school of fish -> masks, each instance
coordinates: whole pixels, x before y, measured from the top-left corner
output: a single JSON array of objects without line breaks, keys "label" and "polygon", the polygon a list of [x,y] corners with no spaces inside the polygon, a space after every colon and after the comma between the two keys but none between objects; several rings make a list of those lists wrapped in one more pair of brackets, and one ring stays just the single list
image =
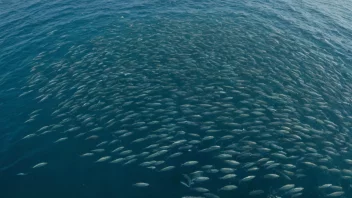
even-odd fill
[{"label": "school of fish", "polygon": [[[38,126],[44,116],[49,121],[34,130],[24,132],[21,141],[32,141],[39,137],[44,137],[53,144],[83,144],[90,148],[76,157],[87,162],[103,164],[121,169],[131,166],[143,170],[163,174],[173,171],[183,177],[178,183],[190,192],[184,198],[203,197],[207,198],[236,197],[239,190],[246,191],[246,196],[253,197],[290,198],[308,196],[312,190],[322,197],[346,197],[352,180],[351,125],[352,75],[344,70],[343,60],[330,54],[318,47],[307,48],[305,42],[288,38],[279,30],[269,35],[259,34],[257,29],[249,27],[240,19],[222,18],[221,23],[215,19],[202,20],[202,17],[175,19],[158,23],[133,23],[122,17],[126,21],[125,33],[121,33],[119,26],[106,31],[108,35],[94,38],[80,45],[74,45],[65,51],[63,57],[53,62],[47,62],[45,57],[55,55],[55,50],[41,53],[35,58],[25,85],[21,89],[20,98],[37,102],[42,108],[34,109],[23,122],[27,126]],[[26,170],[19,170],[17,175],[24,176],[35,173],[52,165],[50,161],[39,161]],[[130,185],[139,190],[158,187],[157,183],[150,183],[146,177]],[[313,189],[302,182],[316,183]],[[267,184],[252,186],[253,182]],[[211,181],[217,185],[207,185]]]}]

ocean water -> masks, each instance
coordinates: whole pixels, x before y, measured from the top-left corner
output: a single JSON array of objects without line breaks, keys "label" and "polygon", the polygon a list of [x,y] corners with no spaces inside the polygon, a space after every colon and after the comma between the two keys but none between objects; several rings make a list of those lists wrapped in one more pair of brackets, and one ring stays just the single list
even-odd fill
[{"label": "ocean water", "polygon": [[[205,165],[213,165],[216,170],[229,166],[216,156],[232,148],[232,158],[240,163],[235,169],[236,179],[229,181],[218,180],[222,173],[204,173],[210,181],[193,185],[206,188],[219,197],[292,197],[295,193],[287,194],[277,191],[282,185],[289,184],[304,188],[300,197],[325,197],[334,192],[345,192],[331,197],[352,197],[351,178],[352,164],[345,159],[352,159],[351,117],[352,77],[351,69],[352,43],[352,1],[331,1],[324,0],[300,1],[230,1],[226,0],[200,1],[151,1],[131,0],[73,1],[69,0],[49,1],[34,1],[0,0],[0,168],[0,198],[31,197],[116,197],[120,198],[206,196],[181,184],[185,177]],[[122,145],[124,151],[131,150],[134,161],[127,165],[109,163],[122,155],[111,152]],[[152,160],[165,161],[160,165],[141,166],[147,155],[166,149],[166,153]],[[279,163],[278,167],[270,168],[257,161],[263,158]],[[238,186],[237,190],[226,192],[219,189],[231,184]],[[222,148],[214,152],[199,152],[212,146],[218,146]],[[256,175],[255,179],[248,183],[239,181],[249,175]],[[199,162],[196,166],[186,167],[181,165],[190,160]],[[267,180],[262,176],[276,173],[280,178]],[[318,189],[322,184],[338,186],[333,189]],[[133,186],[138,182],[145,182],[150,185],[146,188]],[[182,151],[182,156],[170,159],[166,156]],[[248,193],[258,189],[263,190],[262,194],[254,196]],[[160,172],[165,166],[176,166],[172,171]],[[105,156],[112,156],[108,161],[95,162]],[[37,163],[46,162],[44,167],[33,168]],[[284,168],[284,164],[294,164],[294,169]],[[249,172],[249,167],[258,166],[258,171]],[[181,146],[174,143],[180,140],[187,140]],[[202,139],[207,136],[214,136],[209,142]],[[81,157],[85,153],[94,153],[93,156]],[[308,166],[303,163],[310,162],[317,166]],[[147,148],[155,143],[155,149]],[[286,158],[274,156],[279,153]],[[132,142],[141,138],[140,143]]]}]

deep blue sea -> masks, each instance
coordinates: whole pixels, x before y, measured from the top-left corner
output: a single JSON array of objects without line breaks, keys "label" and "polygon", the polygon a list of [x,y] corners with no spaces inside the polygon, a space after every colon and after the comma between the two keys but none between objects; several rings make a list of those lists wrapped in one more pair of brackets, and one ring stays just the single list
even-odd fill
[{"label": "deep blue sea", "polygon": [[[224,182],[218,179],[223,173],[204,173],[210,180],[196,185],[206,188],[219,197],[292,197],[293,193],[278,193],[278,187],[291,183],[304,188],[300,197],[325,197],[336,191],[345,193],[331,197],[352,197],[352,165],[344,160],[352,158],[352,115],[352,0],[265,0],[261,1],[199,0],[102,0],[98,1],[68,0],[0,0],[0,198],[60,198],[65,197],[110,198],[208,197],[181,184],[185,179],[183,175],[202,170],[202,166],[210,164],[217,170],[228,166],[215,156],[233,149],[231,158],[241,163],[236,169],[236,179]],[[141,167],[147,156],[163,149],[167,153],[156,157],[149,167]],[[114,158],[131,155],[130,159],[138,159],[126,165],[110,163]],[[272,169],[257,160],[266,158],[279,166]],[[198,151],[215,145],[221,147],[219,151],[204,153]],[[227,192],[219,189],[231,183],[239,187],[235,190]],[[262,176],[269,173],[279,174],[279,179],[264,180]],[[317,187],[327,183],[339,186],[325,191]],[[131,154],[116,154],[113,150],[121,146]],[[257,175],[254,180],[247,183],[239,181],[249,175]],[[189,167],[181,166],[187,161],[198,161],[198,165]],[[259,188],[265,192],[253,196],[248,193]],[[177,152],[182,152],[182,156],[172,159],[166,157]],[[149,187],[135,187],[136,182],[147,182]],[[175,166],[171,171],[160,172],[160,168]],[[285,168],[284,164],[293,164],[295,169]],[[43,167],[33,168],[36,164],[46,162]],[[208,135],[214,136],[213,140],[202,140]],[[108,155],[108,161],[95,162]],[[250,172],[250,167],[259,167],[258,171]],[[181,145],[175,145],[178,140],[187,140]],[[94,156],[81,157],[86,152]],[[306,161],[316,164],[306,166]]]}]

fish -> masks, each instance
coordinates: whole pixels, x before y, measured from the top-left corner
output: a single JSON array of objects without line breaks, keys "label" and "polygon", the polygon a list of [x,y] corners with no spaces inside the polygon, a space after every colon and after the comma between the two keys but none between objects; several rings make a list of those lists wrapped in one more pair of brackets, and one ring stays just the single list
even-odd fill
[{"label": "fish", "polygon": [[236,171],[232,168],[222,168],[219,170],[223,173],[227,174],[235,172]]},{"label": "fish", "polygon": [[235,166],[240,165],[240,163],[234,160],[225,160],[226,163],[230,165]]},{"label": "fish", "polygon": [[261,190],[257,189],[259,190],[253,190],[250,192],[249,193],[250,196],[257,196],[263,194],[264,192],[265,191]]},{"label": "fish", "polygon": [[186,187],[189,188],[190,186],[190,184],[186,184],[185,182],[181,181],[180,183]]},{"label": "fish", "polygon": [[143,182],[140,182],[133,184],[133,186],[138,187],[144,188],[150,186],[148,183]]},{"label": "fish", "polygon": [[235,185],[225,185],[227,186],[224,186],[218,190],[222,191],[229,191],[236,190],[238,187]]},{"label": "fish", "polygon": [[112,158],[110,157],[112,156],[105,156],[100,158],[95,162],[104,162]]},{"label": "fish", "polygon": [[176,167],[174,166],[168,166],[163,168],[158,172],[164,172],[172,170]]},{"label": "fish", "polygon": [[165,154],[169,151],[167,150],[162,150],[158,151],[146,157],[145,159],[151,159]]},{"label": "fish", "polygon": [[317,187],[320,189],[324,189],[328,188],[332,186],[332,184],[325,184]]},{"label": "fish", "polygon": [[174,158],[182,155],[184,153],[180,152],[175,152],[177,153],[174,153],[167,157],[167,159]]},{"label": "fish", "polygon": [[287,191],[285,194],[294,194],[300,192],[305,188],[302,187],[297,187],[293,188]]},{"label": "fish", "polygon": [[343,191],[336,191],[338,192],[334,192],[326,195],[326,197],[339,197],[345,194]]},{"label": "fish", "polygon": [[235,178],[237,175],[235,174],[228,174],[222,177],[219,178],[222,180],[226,180]]},{"label": "fish", "polygon": [[184,163],[180,166],[186,167],[189,166],[193,166],[199,163],[197,162],[199,161],[188,161]]},{"label": "fish", "polygon": [[93,153],[85,153],[79,156],[84,157],[92,156],[95,154]]},{"label": "fish", "polygon": [[347,164],[352,165],[352,160],[350,159],[346,159],[344,160]]},{"label": "fish", "polygon": [[200,176],[192,179],[192,183],[197,183],[204,182],[209,180],[209,177]]},{"label": "fish", "polygon": [[53,143],[56,143],[62,142],[68,139],[67,137],[62,137],[64,138],[60,138]]},{"label": "fish", "polygon": [[39,163],[33,166],[32,168],[34,169],[43,167],[47,165],[49,163],[45,162],[40,162],[42,163]]},{"label": "fish", "polygon": [[181,180],[181,184],[189,188],[193,183],[194,185],[194,181],[186,174],[182,174],[182,175],[187,181],[187,183],[186,183],[182,181]]},{"label": "fish", "polygon": [[36,136],[36,134],[29,134],[27,135],[21,139],[25,140],[23,139],[28,139]]},{"label": "fish", "polygon": [[209,192],[209,190],[205,188],[201,187],[194,187],[196,188],[192,188],[192,190],[197,192],[200,193],[205,193]]},{"label": "fish", "polygon": [[122,146],[120,147],[119,147],[115,149],[112,151],[111,152],[113,153],[118,152],[124,149],[124,147]]},{"label": "fish", "polygon": [[118,158],[116,159],[111,161],[110,163],[115,164],[117,164],[122,162],[126,159],[124,158]]},{"label": "fish", "polygon": [[240,182],[240,183],[244,182],[248,182],[254,179],[256,176],[252,175],[248,175],[250,176],[247,176],[241,179]]},{"label": "fish", "polygon": [[19,173],[18,172],[17,176],[25,176],[29,174],[27,173],[21,173],[23,172]]},{"label": "fish", "polygon": [[287,184],[278,189],[280,191],[286,191],[291,189],[295,187],[295,184]]},{"label": "fish", "polygon": [[303,193],[298,193],[291,195],[291,198],[293,198],[301,196]]},{"label": "fish", "polygon": [[279,175],[275,174],[268,174],[264,175],[264,178],[267,179],[276,179],[280,177]]},{"label": "fish", "polygon": [[221,198],[219,196],[212,193],[204,193],[203,195],[208,198]]}]

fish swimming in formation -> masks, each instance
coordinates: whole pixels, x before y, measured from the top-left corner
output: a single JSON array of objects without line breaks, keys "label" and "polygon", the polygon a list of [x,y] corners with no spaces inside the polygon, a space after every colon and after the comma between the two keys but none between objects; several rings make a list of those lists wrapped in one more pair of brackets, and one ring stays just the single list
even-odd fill
[{"label": "fish swimming in formation", "polygon": [[[35,149],[39,147],[36,140],[48,142],[57,148],[74,148],[81,165],[120,170],[137,169],[140,174],[129,176],[144,181],[128,185],[145,189],[154,178],[144,178],[142,173],[154,174],[174,181],[192,197],[218,198],[223,196],[234,197],[241,195],[264,197],[273,196],[287,198],[311,196],[310,191],[324,197],[342,197],[347,195],[347,189],[339,184],[350,182],[352,178],[352,140],[350,131],[352,126],[351,106],[352,90],[352,74],[344,67],[350,63],[340,55],[332,54],[308,40],[302,41],[278,28],[271,34],[261,34],[260,24],[255,21],[255,27],[229,16],[237,14],[225,12],[203,20],[195,17],[174,18],[171,24],[162,19],[157,23],[137,23],[126,32],[112,28],[106,30],[106,34],[86,41],[79,45],[73,44],[69,47],[57,49],[58,54],[66,54],[51,62],[44,57],[52,57],[55,51],[44,52],[33,59],[23,85],[19,90],[17,98],[34,102],[29,112],[24,114],[23,123],[26,128],[18,139],[21,144],[27,144]],[[48,162],[41,162],[31,167],[35,169],[46,166]],[[318,173],[320,178],[315,183],[305,182],[315,178]],[[216,21],[216,16],[220,17],[221,22]],[[17,173],[21,177],[27,173]],[[50,103],[54,105],[44,109]],[[159,187],[153,182],[152,187]]]}]

